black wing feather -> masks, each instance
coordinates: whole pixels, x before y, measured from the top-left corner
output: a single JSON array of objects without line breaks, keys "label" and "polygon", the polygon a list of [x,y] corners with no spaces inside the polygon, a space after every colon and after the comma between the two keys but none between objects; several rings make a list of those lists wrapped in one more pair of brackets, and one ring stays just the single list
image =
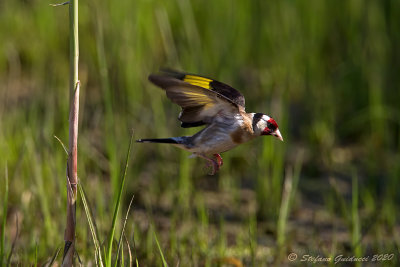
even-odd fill
[{"label": "black wing feather", "polygon": [[176,71],[175,70],[167,69],[162,69],[161,71],[165,74],[167,75],[183,81],[187,75],[196,76],[204,78],[209,79],[211,80],[209,84],[210,88],[208,88],[224,96],[229,99],[236,104],[245,108],[245,99],[244,97],[239,91],[232,87],[226,84],[213,79],[207,77],[189,73]]},{"label": "black wing feather", "polygon": [[[175,76],[169,75],[163,75],[151,74],[148,79],[153,83],[166,91],[167,97],[171,99],[171,101],[181,106],[182,111],[178,118],[182,122],[181,127],[187,128],[190,127],[195,127],[211,123],[214,116],[222,110],[224,110],[226,114],[237,112],[240,107],[230,99],[214,90],[207,89],[179,79]],[[205,81],[200,84],[205,85]]]}]

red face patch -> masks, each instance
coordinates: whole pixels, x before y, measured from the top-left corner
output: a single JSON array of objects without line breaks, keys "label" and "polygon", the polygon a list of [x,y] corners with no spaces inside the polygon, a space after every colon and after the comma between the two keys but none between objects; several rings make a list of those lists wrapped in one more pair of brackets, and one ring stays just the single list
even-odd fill
[{"label": "red face patch", "polygon": [[269,128],[271,132],[275,131],[278,127],[277,123],[276,122],[273,118],[270,118],[267,122],[267,127]]},{"label": "red face patch", "polygon": [[267,127],[265,127],[264,130],[263,130],[261,135],[270,135],[272,133],[270,129]]}]

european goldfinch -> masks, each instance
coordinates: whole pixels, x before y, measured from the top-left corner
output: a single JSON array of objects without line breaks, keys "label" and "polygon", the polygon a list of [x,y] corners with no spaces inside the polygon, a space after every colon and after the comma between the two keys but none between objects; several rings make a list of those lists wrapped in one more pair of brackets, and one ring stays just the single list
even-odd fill
[{"label": "european goldfinch", "polygon": [[273,118],[263,113],[246,113],[245,108],[245,98],[240,92],[228,85],[215,80],[196,75],[171,71],[164,71],[160,74],[151,74],[148,79],[157,86],[165,90],[167,97],[182,108],[178,118],[181,122],[181,127],[185,128],[206,125],[202,130],[191,136],[186,136],[155,139],[140,139],[136,142],[147,143],[165,143],[170,144],[193,153],[193,155],[206,159],[213,168],[211,175],[215,174],[223,164],[223,161],[220,153],[227,151],[241,144],[263,135],[272,135],[283,141],[282,137],[277,124]]}]

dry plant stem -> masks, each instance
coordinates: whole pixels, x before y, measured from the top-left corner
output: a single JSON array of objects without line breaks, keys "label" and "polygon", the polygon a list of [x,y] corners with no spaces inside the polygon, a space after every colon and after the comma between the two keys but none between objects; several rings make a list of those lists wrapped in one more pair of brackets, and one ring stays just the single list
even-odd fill
[{"label": "dry plant stem", "polygon": [[69,151],[67,167],[67,221],[64,238],[65,242],[63,266],[72,266],[75,246],[76,208],[77,184],[77,150],[78,128],[79,102],[79,96],[80,84],[78,80],[76,87],[72,107],[71,105],[70,115],[69,122],[70,120],[69,137]]},{"label": "dry plant stem", "polygon": [[69,10],[70,58],[70,97],[69,132],[69,149],[67,167],[67,216],[66,227],[64,235],[65,244],[64,249],[64,254],[62,266],[72,266],[74,261],[75,245],[76,212],[77,185],[78,181],[77,176],[77,151],[78,129],[79,107],[79,97],[80,83],[78,80],[79,45],[78,32],[78,0],[71,0],[69,3]]}]

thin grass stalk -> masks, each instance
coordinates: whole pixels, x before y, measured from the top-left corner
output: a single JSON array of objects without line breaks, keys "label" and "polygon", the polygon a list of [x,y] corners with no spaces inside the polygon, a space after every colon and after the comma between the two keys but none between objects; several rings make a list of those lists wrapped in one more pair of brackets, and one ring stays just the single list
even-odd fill
[{"label": "thin grass stalk", "polygon": [[78,82],[78,74],[79,52],[79,48],[78,25],[78,0],[69,0],[69,25],[70,47],[70,78],[69,76],[70,82],[70,111],[72,105],[75,88]]},{"label": "thin grass stalk", "polygon": [[82,186],[79,182],[78,187],[80,195],[84,208],[85,214],[86,214],[93,241],[95,248],[95,254],[96,266],[98,266],[102,267],[105,265],[102,258],[101,250],[101,246],[98,238],[97,229],[92,216],[86,197],[86,195]]},{"label": "thin grass stalk", "polygon": [[72,266],[74,257],[75,247],[76,210],[77,186],[78,181],[77,176],[77,151],[78,129],[79,107],[79,94],[80,84],[78,80],[79,45],[78,32],[78,0],[69,0],[69,14],[70,54],[70,97],[69,136],[69,150],[67,166],[67,219],[64,237],[65,243],[63,261],[62,266]]},{"label": "thin grass stalk", "polygon": [[61,249],[61,247],[58,247],[55,252],[51,259],[50,260],[45,266],[48,267],[54,266],[53,265],[55,261],[58,256]]},{"label": "thin grass stalk", "polygon": [[126,158],[124,171],[120,185],[119,192],[118,190],[118,195],[114,210],[112,225],[109,238],[108,241],[106,259],[106,266],[113,266],[111,265],[112,253],[112,246],[116,227],[116,223],[118,214],[121,204],[122,193],[124,188],[125,180],[129,163],[129,159],[133,140],[133,131],[131,135],[131,136],[128,150]]},{"label": "thin grass stalk", "polygon": [[125,233],[124,236],[126,244],[128,250],[129,260],[129,267],[132,267],[133,265],[133,259],[131,250],[130,245],[128,239],[127,240]]},{"label": "thin grass stalk", "polygon": [[[134,196],[132,196],[126,213],[125,218],[122,229],[120,237],[118,243],[118,247],[116,255],[119,257],[120,251],[123,244],[123,237],[125,234],[125,229],[128,218],[132,203],[133,203]],[[115,267],[117,267],[118,258],[117,259],[115,262]],[[122,257],[122,261],[124,260]]]},{"label": "thin grass stalk", "polygon": [[65,244],[64,249],[63,266],[72,266],[75,247],[76,210],[77,184],[77,146],[78,124],[79,100],[79,81],[76,87],[72,109],[70,113],[70,139],[68,160],[67,167],[67,220],[65,232],[64,236]]},{"label": "thin grass stalk", "polygon": [[168,267],[168,265],[165,259],[164,254],[162,250],[157,237],[156,232],[154,229],[154,227],[152,227],[153,229],[154,238],[156,242],[161,258],[163,265],[163,267]]}]

